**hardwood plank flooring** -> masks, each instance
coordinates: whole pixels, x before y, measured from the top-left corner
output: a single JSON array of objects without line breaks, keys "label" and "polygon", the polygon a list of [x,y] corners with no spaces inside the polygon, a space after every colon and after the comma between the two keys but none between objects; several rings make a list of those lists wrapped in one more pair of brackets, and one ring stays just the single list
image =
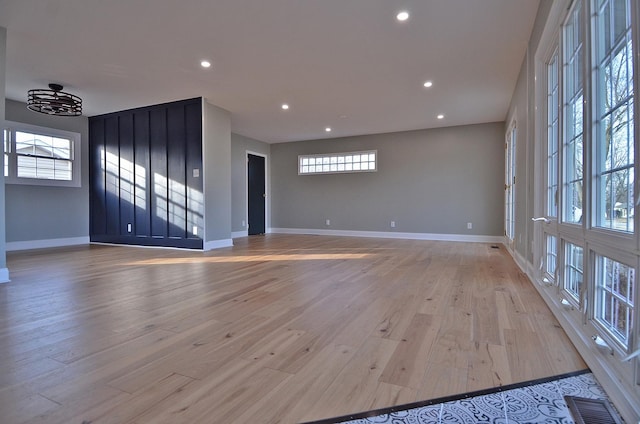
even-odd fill
[{"label": "hardwood plank flooring", "polygon": [[0,286],[0,414],[2,423],[292,423],[315,420],[510,384],[585,369],[586,366],[531,283],[502,247],[494,250],[489,244],[283,235],[266,235],[235,240],[235,247],[208,252],[97,245],[9,253],[7,260],[13,282]]}]

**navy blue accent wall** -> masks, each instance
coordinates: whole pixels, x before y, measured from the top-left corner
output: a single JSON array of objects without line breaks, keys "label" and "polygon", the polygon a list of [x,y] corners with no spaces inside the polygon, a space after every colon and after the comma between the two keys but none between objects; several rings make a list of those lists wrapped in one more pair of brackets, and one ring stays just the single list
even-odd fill
[{"label": "navy blue accent wall", "polygon": [[204,209],[202,175],[202,102],[200,98],[186,100],[123,111],[89,118],[90,174],[90,239],[94,242],[100,242],[202,249],[203,245],[202,237]]}]

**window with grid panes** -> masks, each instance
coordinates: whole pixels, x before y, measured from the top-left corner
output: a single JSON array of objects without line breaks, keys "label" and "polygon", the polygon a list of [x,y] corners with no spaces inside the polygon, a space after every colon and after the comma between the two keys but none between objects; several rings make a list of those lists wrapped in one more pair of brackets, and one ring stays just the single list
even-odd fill
[{"label": "window with grid panes", "polygon": [[564,59],[563,72],[563,96],[564,100],[563,111],[564,120],[563,133],[564,182],[563,187],[563,221],[569,223],[581,223],[583,213],[583,123],[584,109],[583,103],[584,97],[583,79],[584,65],[584,32],[582,16],[582,2],[577,2],[573,10],[563,28],[563,55]]},{"label": "window with grid panes", "polygon": [[557,259],[557,237],[549,234],[545,234],[545,267],[544,267],[546,278],[551,282],[555,281],[556,277]]},{"label": "window with grid panes", "polygon": [[316,155],[300,155],[298,159],[298,171],[299,175],[331,173],[375,172],[377,169],[377,151],[364,151],[362,152],[340,153]]},{"label": "window with grid panes", "polygon": [[594,221],[595,226],[628,233],[633,233],[634,193],[634,119],[633,50],[631,24],[631,0],[601,0],[596,2],[594,43],[595,53],[595,73],[594,86],[596,127],[593,135],[595,147],[595,181],[594,194],[596,203]]},{"label": "window with grid panes", "polygon": [[571,297],[576,303],[580,303],[581,289],[583,282],[583,248],[572,243],[566,242],[565,247],[565,266],[563,282],[563,288]]},{"label": "window with grid panes", "polygon": [[635,278],[635,269],[605,256],[596,255],[596,299],[595,318],[605,329],[611,335],[627,350],[629,346],[630,331],[633,326]]},{"label": "window with grid panes", "polygon": [[78,153],[80,138],[80,134],[17,123],[8,122],[3,130],[5,155],[5,175],[7,183],[67,186],[80,187],[80,166]]}]

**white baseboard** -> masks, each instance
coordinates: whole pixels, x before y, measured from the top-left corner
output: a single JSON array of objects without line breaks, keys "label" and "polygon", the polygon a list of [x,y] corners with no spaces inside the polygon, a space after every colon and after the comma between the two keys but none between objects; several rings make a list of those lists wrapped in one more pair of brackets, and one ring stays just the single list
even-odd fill
[{"label": "white baseboard", "polygon": [[502,236],[471,235],[451,234],[419,233],[397,232],[385,232],[363,231],[341,230],[311,229],[285,228],[269,228],[268,233],[290,234],[311,235],[343,236],[352,237],[385,238],[396,239],[419,240],[444,241],[469,242],[496,243],[503,243],[504,240]]},{"label": "white baseboard", "polygon": [[203,250],[206,251],[212,250],[220,248],[231,247],[233,246],[233,240],[231,239],[223,239],[221,240],[205,241],[203,244]]},{"label": "white baseboard", "polygon": [[249,236],[248,235],[248,231],[246,230],[242,231],[231,232],[233,233],[231,235],[232,239],[238,238],[245,237]]},{"label": "white baseboard", "polygon": [[561,298],[558,294],[555,286],[545,286],[535,282],[534,266],[517,251],[509,252],[518,266],[527,276],[556,318],[571,341],[626,422],[640,422],[640,395],[637,389],[628,386],[626,382],[615,376],[620,374],[620,370],[613,366],[612,361],[619,361],[620,358],[605,354],[596,349],[593,341],[586,327],[581,323],[576,321],[566,314],[565,310],[561,303]]},{"label": "white baseboard", "polygon": [[513,251],[509,250],[509,252],[512,256],[514,260],[523,273],[527,274],[527,275],[531,281],[534,281],[534,276],[532,272],[532,265],[525,257],[521,255],[518,251],[514,250]]},{"label": "white baseboard", "polygon": [[0,283],[6,283],[10,282],[9,273],[9,272],[8,268],[0,268]]},{"label": "white baseboard", "polygon": [[37,249],[69,246],[89,244],[91,239],[87,236],[85,237],[62,238],[54,239],[32,240],[26,241],[6,242],[6,251],[13,251]]}]

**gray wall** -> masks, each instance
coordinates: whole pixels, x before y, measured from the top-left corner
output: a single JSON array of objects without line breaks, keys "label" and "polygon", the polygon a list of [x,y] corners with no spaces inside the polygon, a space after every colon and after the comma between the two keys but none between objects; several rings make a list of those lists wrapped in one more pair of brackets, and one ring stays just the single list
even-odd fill
[{"label": "gray wall", "polygon": [[[5,204],[5,191],[4,172],[0,172],[0,258],[0,283],[7,278],[1,275],[6,268],[6,233]],[[7,33],[6,28],[0,26],[0,121],[5,120],[5,91],[6,69],[6,39]],[[4,170],[4,155],[0,155],[0,169]],[[0,150],[4,151],[4,147]]]},{"label": "gray wall", "polygon": [[[231,165],[232,213],[232,232],[247,231],[246,223],[247,221],[247,151],[256,153],[267,156],[266,163],[267,175],[269,175],[269,163],[270,145],[260,141],[232,133],[231,136]],[[267,209],[266,214],[268,219],[270,215],[269,207],[271,203],[267,197]],[[268,221],[265,226],[270,227],[270,223]],[[268,185],[267,193],[271,192]],[[269,179],[265,182],[269,185]]]},{"label": "gray wall", "polygon": [[203,99],[203,166],[205,213],[205,228],[204,243],[231,239],[231,125],[229,112],[211,104]]},{"label": "gray wall", "polygon": [[24,103],[6,99],[6,120],[81,133],[81,187],[78,188],[6,184],[6,242],[27,241],[80,237],[89,237],[88,130],[88,119],[84,117],[55,117],[29,111]]},{"label": "gray wall", "polygon": [[[485,124],[334,139],[275,144],[271,146],[272,228],[322,229],[500,236],[503,232],[504,123]],[[298,176],[297,171],[297,156],[303,154],[378,150],[378,171],[373,173],[333,174]],[[473,222],[473,230],[467,230],[467,222]],[[331,227],[325,225],[325,219],[331,219]],[[389,228],[392,220],[396,221],[396,228]]]}]

